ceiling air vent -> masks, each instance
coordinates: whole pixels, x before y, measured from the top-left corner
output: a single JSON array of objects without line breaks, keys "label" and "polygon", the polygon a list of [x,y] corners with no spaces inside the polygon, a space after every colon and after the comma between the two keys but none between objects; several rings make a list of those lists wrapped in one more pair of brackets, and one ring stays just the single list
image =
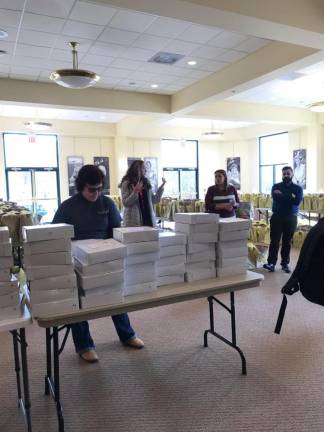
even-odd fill
[{"label": "ceiling air vent", "polygon": [[154,55],[151,59],[148,60],[148,62],[152,62],[160,64],[166,64],[171,65],[175,63],[181,59],[184,58],[184,55],[166,52],[158,52],[158,53]]}]

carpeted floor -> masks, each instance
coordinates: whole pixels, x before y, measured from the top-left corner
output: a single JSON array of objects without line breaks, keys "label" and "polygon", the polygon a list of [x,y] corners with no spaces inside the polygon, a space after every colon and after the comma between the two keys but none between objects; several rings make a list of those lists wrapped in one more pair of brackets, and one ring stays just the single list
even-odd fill
[{"label": "carpeted floor", "polygon": [[[242,376],[239,355],[221,342],[211,337],[209,348],[203,348],[203,330],[208,327],[208,309],[206,300],[198,300],[137,312],[130,314],[133,326],[146,343],[145,349],[138,351],[123,347],[118,341],[110,318],[91,321],[92,334],[96,342],[100,363],[91,365],[85,364],[75,355],[71,338],[61,358],[61,392],[64,411],[66,432],[187,432],[260,431],[322,432],[324,428],[324,309],[308,302],[298,293],[289,300],[286,316],[281,336],[275,335],[273,331],[281,299],[280,288],[288,276],[279,271],[273,274],[267,273],[262,287],[238,292],[236,296],[238,343],[247,358],[247,376]],[[53,401],[43,393],[45,362],[44,331],[35,325],[27,331],[29,346],[29,365],[32,407],[33,432],[58,431]],[[16,384],[13,366],[11,338],[9,334],[0,334],[0,432],[20,432],[25,430],[23,421],[16,404]],[[217,309],[217,330],[229,335],[229,319],[223,311]],[[221,300],[227,300],[228,296],[223,295]]]}]

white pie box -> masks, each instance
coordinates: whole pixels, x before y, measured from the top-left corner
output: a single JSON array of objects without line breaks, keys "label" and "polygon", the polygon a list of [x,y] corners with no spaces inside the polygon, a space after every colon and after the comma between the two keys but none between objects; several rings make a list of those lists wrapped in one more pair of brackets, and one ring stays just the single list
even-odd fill
[{"label": "white pie box", "polygon": [[143,226],[139,227],[133,227],[113,228],[113,235],[114,239],[119,241],[125,244],[142,242],[151,241],[157,241],[159,238],[159,229]]},{"label": "white pie box", "polygon": [[31,304],[36,303],[36,304],[41,303],[46,303],[54,301],[59,301],[74,298],[76,297],[78,292],[76,287],[69,288],[62,289],[42,290],[31,290],[30,297]]},{"label": "white pie box", "polygon": [[12,320],[10,319],[20,318],[22,315],[22,305],[20,304],[18,304],[15,306],[4,308],[0,308],[0,320]]},{"label": "white pie box", "polygon": [[181,275],[183,276],[185,272],[185,265],[184,263],[182,264],[166,266],[158,266],[157,269],[157,273],[158,277],[163,276],[172,276],[177,275],[177,276]]},{"label": "white pie box", "polygon": [[141,254],[153,252],[158,252],[160,248],[160,245],[158,240],[154,240],[156,241],[148,241],[136,243],[130,243],[126,244],[127,252],[127,256],[137,254]]},{"label": "white pie box", "polygon": [[154,281],[143,283],[131,285],[124,286],[124,296],[127,296],[137,294],[152,292],[155,292],[157,287],[157,283],[155,279]]},{"label": "white pie box", "polygon": [[133,285],[143,283],[150,282],[156,280],[157,274],[157,270],[155,265],[150,266],[148,269],[143,270],[140,266],[135,265],[131,266],[127,266],[125,272],[125,286],[129,285]]},{"label": "white pie box", "polygon": [[167,231],[162,231],[164,232],[159,232],[159,238],[160,246],[162,247],[180,245],[184,245],[186,242],[186,237],[184,234]]},{"label": "white pie box", "polygon": [[242,256],[244,257],[226,258],[217,257],[217,268],[226,268],[231,267],[229,268],[243,267],[247,268],[247,256]]},{"label": "white pie box", "polygon": [[72,264],[72,257],[71,252],[61,252],[45,253],[26,255],[24,257],[24,265],[28,266],[47,265],[57,265]]},{"label": "white pie box", "polygon": [[174,220],[175,222],[191,224],[213,224],[218,222],[219,220],[219,216],[218,214],[208,213],[176,213],[174,216]]},{"label": "white pie box", "polygon": [[74,266],[77,271],[81,274],[85,276],[96,275],[102,273],[106,273],[118,271],[124,269],[124,259],[119,259],[91,265],[85,265],[75,257],[74,256],[73,262],[74,260]]},{"label": "white pie box", "polygon": [[111,290],[107,291],[103,288],[98,288],[87,292],[85,296],[83,295],[80,296],[81,309],[97,307],[108,305],[107,306],[115,304],[120,304],[123,300],[123,294],[122,287],[118,287]]},{"label": "white pie box", "polygon": [[13,260],[12,256],[3,256],[5,257],[0,257],[0,269],[10,269],[13,265]]},{"label": "white pie box", "polygon": [[73,265],[45,265],[43,266],[26,266],[25,271],[26,269],[27,277],[28,281],[33,281],[37,279],[43,279],[52,277],[57,276],[69,275],[69,274],[73,273]]},{"label": "white pie box", "polygon": [[37,254],[51,253],[56,252],[67,252],[71,250],[71,238],[58,238],[60,239],[47,240],[39,241],[27,242],[23,243],[24,255]]},{"label": "white pie box", "polygon": [[47,277],[42,279],[36,279],[30,282],[31,291],[33,292],[37,291],[56,290],[73,288],[77,288],[76,276],[74,272],[70,272],[69,274],[58,276],[51,277]]},{"label": "white pie box", "polygon": [[186,254],[186,246],[184,245],[176,245],[172,246],[168,246],[162,247],[160,249],[160,256],[161,258],[166,257],[178,255],[182,255]]},{"label": "white pie box", "polygon": [[185,279],[187,282],[191,282],[199,280],[214,278],[216,277],[216,269],[213,270],[209,269],[196,269],[185,273]]},{"label": "white pie box", "polygon": [[159,287],[172,284],[180,283],[184,283],[184,274],[180,274],[182,275],[170,275],[162,276],[158,277],[157,282],[157,286]]},{"label": "white pie box", "polygon": [[0,243],[8,243],[9,241],[9,232],[8,227],[4,226],[2,227],[0,227]]},{"label": "white pie box", "polygon": [[219,230],[222,231],[236,231],[247,230],[251,227],[251,223],[249,219],[235,218],[224,218],[219,220]]},{"label": "white pie box", "polygon": [[10,282],[11,278],[11,276],[10,269],[8,268],[4,269],[0,269],[0,282]]},{"label": "white pie box", "polygon": [[119,242],[113,239],[107,239],[103,240],[99,239],[88,239],[86,240],[79,240],[72,242],[72,255],[76,257],[82,263],[86,265],[90,265],[104,262],[109,261],[117,260],[125,257],[127,251],[125,246]]},{"label": "white pie box", "polygon": [[186,256],[182,254],[180,255],[173,256],[161,258],[160,259],[158,262],[158,266],[168,266],[173,265],[182,264],[186,262]]},{"label": "white pie box", "polygon": [[[15,293],[11,293],[3,295],[0,295],[0,309],[3,308],[12,307],[18,305],[20,302],[18,289]],[[1,317],[1,313],[0,311],[0,315]]]},{"label": "white pie box", "polygon": [[188,234],[187,237],[187,242],[190,243],[216,243],[218,240],[218,232],[212,232],[210,233],[200,233]]},{"label": "white pie box", "polygon": [[0,296],[9,294],[17,292],[17,294],[19,289],[18,285],[18,281],[14,276],[11,281],[1,282],[0,283]]},{"label": "white pie box", "polygon": [[221,251],[221,252],[225,250],[234,249],[234,250],[239,249],[244,247],[246,248],[247,247],[247,243],[246,239],[242,239],[240,240],[235,240],[231,241],[219,242],[217,244],[217,251]]},{"label": "white pie box", "polygon": [[185,265],[186,271],[187,272],[192,272],[200,270],[209,270],[214,271],[215,275],[216,273],[215,269],[216,265],[215,261],[202,261],[200,262],[188,263]]},{"label": "white pie box", "polygon": [[178,232],[188,234],[209,233],[218,233],[219,229],[218,228],[218,223],[206,223],[196,224],[182,223],[176,222],[175,225],[175,231]]},{"label": "white pie box", "polygon": [[44,318],[58,315],[75,311],[79,309],[79,301],[77,297],[72,298],[59,301],[46,302],[42,303],[33,303],[31,308],[33,316],[39,318],[43,317]]},{"label": "white pie box", "polygon": [[12,243],[10,241],[6,242],[0,243],[0,259],[2,259],[2,257],[7,257],[12,256]]},{"label": "white pie box", "polygon": [[246,266],[244,267],[240,267],[232,268],[226,267],[228,268],[217,268],[216,270],[218,278],[219,277],[228,277],[241,274],[245,274],[247,270]]},{"label": "white pie box", "polygon": [[191,254],[196,253],[211,251],[215,250],[215,244],[213,243],[188,243],[186,246],[187,250],[187,254]]},{"label": "white pie box", "polygon": [[140,264],[140,268],[143,264],[150,263],[152,264],[160,258],[160,253],[158,252],[151,252],[153,253],[149,253],[134,255],[127,256],[124,261],[125,263],[125,267],[130,266],[128,265]]},{"label": "white pie box", "polygon": [[201,252],[189,254],[188,253],[186,259],[187,263],[191,263],[195,262],[204,261],[204,260],[209,261],[216,260],[216,252],[214,247],[212,250]]},{"label": "white pie box", "polygon": [[219,241],[223,242],[236,240],[245,239],[247,240],[249,236],[249,230],[242,230],[238,231],[220,231],[219,234]]},{"label": "white pie box", "polygon": [[93,289],[98,287],[115,285],[124,282],[124,270],[114,272],[95,275],[85,276],[81,275],[77,273],[78,286],[85,290]]},{"label": "white pie box", "polygon": [[224,248],[217,249],[217,256],[221,258],[232,258],[243,257],[247,257],[248,253],[248,250],[246,244],[245,246],[240,248],[222,249]]},{"label": "white pie box", "polygon": [[73,225],[61,223],[59,224],[48,224],[40,225],[26,226],[22,227],[22,233],[24,241],[30,242],[56,239],[65,238],[70,238],[74,237],[74,229]]}]

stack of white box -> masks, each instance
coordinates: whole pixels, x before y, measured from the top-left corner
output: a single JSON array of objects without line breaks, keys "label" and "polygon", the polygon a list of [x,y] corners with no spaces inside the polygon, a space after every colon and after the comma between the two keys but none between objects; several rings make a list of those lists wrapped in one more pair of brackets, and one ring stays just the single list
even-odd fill
[{"label": "stack of white box", "polygon": [[156,290],[157,284],[157,272],[156,263],[159,258],[159,230],[154,228],[142,226],[144,227],[136,227],[114,228],[113,233],[114,238],[124,244],[127,249],[127,255],[125,259],[125,273],[124,296],[141,293],[150,292]]},{"label": "stack of white box", "polygon": [[186,281],[190,282],[198,280],[216,277],[215,258],[216,260],[215,249],[215,244],[218,239],[218,225],[219,217],[217,214],[207,213],[175,213],[175,231],[185,234],[187,242],[186,271]]},{"label": "stack of white box", "polygon": [[157,281],[157,286],[162,286],[170,284],[184,282],[184,278],[186,257],[186,238],[183,234],[179,233],[165,231],[159,233],[160,249],[160,258],[157,264],[157,272],[158,276]]},{"label": "stack of white box", "polygon": [[21,311],[19,291],[18,281],[15,277],[11,275],[10,270],[13,264],[12,253],[12,246],[9,237],[9,232],[7,227],[0,227],[0,320],[3,320],[17,318],[21,316]]},{"label": "stack of white box", "polygon": [[230,218],[221,219],[219,225],[219,241],[217,245],[217,276],[230,276],[245,273],[247,269],[247,256],[248,258],[247,242],[249,235],[250,219]]},{"label": "stack of white box", "polygon": [[24,267],[27,274],[27,278],[30,282],[30,296],[32,312],[34,316],[41,317],[52,315],[57,313],[68,312],[79,309],[78,297],[76,279],[72,263],[71,246],[71,239],[74,235],[74,229],[72,225],[64,224],[54,224],[50,225],[45,225],[27,226],[23,227],[24,249]]},{"label": "stack of white box", "polygon": [[120,243],[113,239],[90,239],[76,241],[72,243],[72,251],[78,283],[81,308],[86,308],[119,303],[123,300],[124,272],[124,258],[126,255],[126,247]]}]

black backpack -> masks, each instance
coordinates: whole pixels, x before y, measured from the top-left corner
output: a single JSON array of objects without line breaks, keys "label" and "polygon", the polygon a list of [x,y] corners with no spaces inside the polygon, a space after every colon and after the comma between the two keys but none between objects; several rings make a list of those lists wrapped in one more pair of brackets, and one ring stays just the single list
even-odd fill
[{"label": "black backpack", "polygon": [[308,300],[314,303],[324,306],[324,217],[318,221],[318,222],[308,233],[302,246],[300,253],[295,269],[287,282],[283,287],[281,291],[284,296],[282,301],[275,329],[275,333],[279,334],[281,330],[287,304],[287,299],[286,295],[291,295],[298,291]]}]

